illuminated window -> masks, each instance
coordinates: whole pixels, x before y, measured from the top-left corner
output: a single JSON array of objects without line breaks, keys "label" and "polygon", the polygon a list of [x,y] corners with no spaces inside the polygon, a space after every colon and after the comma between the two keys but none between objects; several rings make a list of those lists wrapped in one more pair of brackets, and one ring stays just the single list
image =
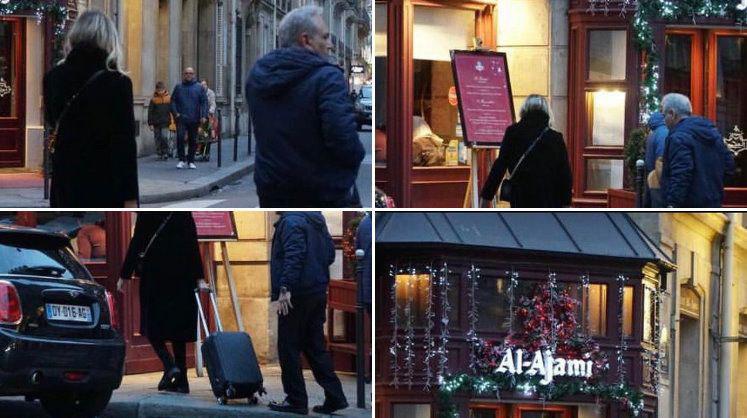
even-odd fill
[{"label": "illuminated window", "polygon": [[622,91],[609,91],[603,90],[589,93],[587,96],[590,103],[591,114],[589,116],[592,121],[591,139],[594,146],[624,146],[625,112],[626,93]]},{"label": "illuminated window", "polygon": [[407,274],[401,274],[396,276],[397,287],[396,291],[397,311],[399,324],[403,327],[407,318],[406,311],[409,302],[413,320],[413,326],[418,327],[422,327],[426,325],[427,319],[426,315],[431,279],[430,275],[426,274],[417,274],[413,275]]},{"label": "illuminated window", "polygon": [[607,310],[607,285],[601,284],[590,284],[588,288],[584,293],[583,298],[582,311],[584,328],[589,335],[596,336],[604,336],[607,332],[606,314]]},{"label": "illuminated window", "polygon": [[656,315],[657,315],[656,300],[654,293],[656,291],[652,288],[647,286],[644,289],[644,302],[643,306],[644,310],[643,333],[643,340],[651,342],[654,342],[654,334]]},{"label": "illuminated window", "polygon": [[634,288],[631,286],[625,286],[623,294],[623,305],[622,309],[623,321],[623,333],[625,337],[631,337],[633,334],[634,301]]}]

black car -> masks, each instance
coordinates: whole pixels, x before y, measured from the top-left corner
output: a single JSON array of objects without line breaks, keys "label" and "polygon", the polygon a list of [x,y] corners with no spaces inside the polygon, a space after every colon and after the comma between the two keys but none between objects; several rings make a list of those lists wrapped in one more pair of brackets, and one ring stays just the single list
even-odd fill
[{"label": "black car", "polygon": [[123,374],[125,351],[124,340],[118,332],[118,321],[113,297],[104,287],[96,283],[85,267],[76,259],[69,240],[66,236],[34,229],[0,226],[0,396],[26,396],[27,400],[39,399],[46,410],[55,417],[86,417],[95,416],[106,407],[114,390],[120,386]]},{"label": "black car", "polygon": [[371,125],[372,121],[372,87],[369,85],[364,85],[356,95],[354,104],[356,113],[356,119],[358,127],[358,131],[362,129],[362,124]]}]

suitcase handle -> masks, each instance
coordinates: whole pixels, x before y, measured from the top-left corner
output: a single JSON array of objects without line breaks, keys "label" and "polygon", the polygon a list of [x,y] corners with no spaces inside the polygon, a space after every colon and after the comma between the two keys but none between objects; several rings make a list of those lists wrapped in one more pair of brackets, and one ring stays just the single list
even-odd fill
[{"label": "suitcase handle", "polygon": [[211,303],[213,307],[214,314],[218,332],[222,332],[223,329],[218,310],[214,292],[211,288],[204,289],[197,288],[195,291],[195,298],[197,303],[199,314],[205,335],[205,338],[210,335],[208,328],[208,326],[204,312],[201,301],[200,296],[201,290],[209,293]]}]

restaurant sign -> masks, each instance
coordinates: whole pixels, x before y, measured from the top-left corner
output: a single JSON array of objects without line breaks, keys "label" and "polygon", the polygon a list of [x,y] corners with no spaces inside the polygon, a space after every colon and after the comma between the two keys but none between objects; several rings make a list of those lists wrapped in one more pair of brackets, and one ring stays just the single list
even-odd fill
[{"label": "restaurant sign", "polygon": [[542,376],[541,385],[546,385],[552,382],[555,376],[562,376],[588,378],[592,377],[593,365],[592,360],[555,358],[550,350],[530,352],[526,352],[522,349],[513,350],[509,347],[504,354],[500,363],[495,371],[499,373],[517,375]]}]

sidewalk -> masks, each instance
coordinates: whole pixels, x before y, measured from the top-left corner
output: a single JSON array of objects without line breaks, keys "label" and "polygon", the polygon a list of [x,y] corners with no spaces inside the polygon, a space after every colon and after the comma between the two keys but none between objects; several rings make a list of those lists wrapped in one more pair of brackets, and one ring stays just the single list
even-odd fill
[{"label": "sidewalk", "polygon": [[[126,376],[119,390],[115,391],[109,405],[101,417],[182,417],[186,418],[195,417],[265,417],[272,418],[290,416],[286,414],[270,411],[267,405],[270,400],[282,400],[284,396],[280,379],[280,369],[278,365],[262,366],[267,394],[261,398],[258,405],[250,405],[244,400],[234,400],[223,406],[219,405],[212,393],[207,376],[200,378],[196,377],[194,369],[189,371],[191,393],[187,395],[157,392],[156,386],[162,373],[154,373]],[[356,383],[354,375],[339,375],[350,406],[337,414],[345,417],[370,418],[372,414],[370,400],[372,386],[366,385],[367,409],[356,409]],[[304,374],[309,396],[309,407],[323,403],[324,396],[323,391],[314,381],[310,371],[306,370]],[[309,416],[323,416],[311,412]]]},{"label": "sidewalk", "polygon": [[[176,170],[176,160],[158,161],[154,155],[138,158],[138,168],[141,204],[160,203],[203,196],[252,172],[254,165],[254,155],[247,156],[248,136],[240,136],[238,142],[238,160],[233,162],[233,138],[224,138],[222,150],[222,168],[217,168],[218,144],[213,144],[210,162],[195,162],[198,168],[194,170]],[[16,170],[2,170],[0,174],[0,207],[15,207],[19,208],[48,207],[50,202],[44,199],[43,188],[43,178],[41,172],[20,172]],[[256,148],[253,143],[253,153]]]}]

